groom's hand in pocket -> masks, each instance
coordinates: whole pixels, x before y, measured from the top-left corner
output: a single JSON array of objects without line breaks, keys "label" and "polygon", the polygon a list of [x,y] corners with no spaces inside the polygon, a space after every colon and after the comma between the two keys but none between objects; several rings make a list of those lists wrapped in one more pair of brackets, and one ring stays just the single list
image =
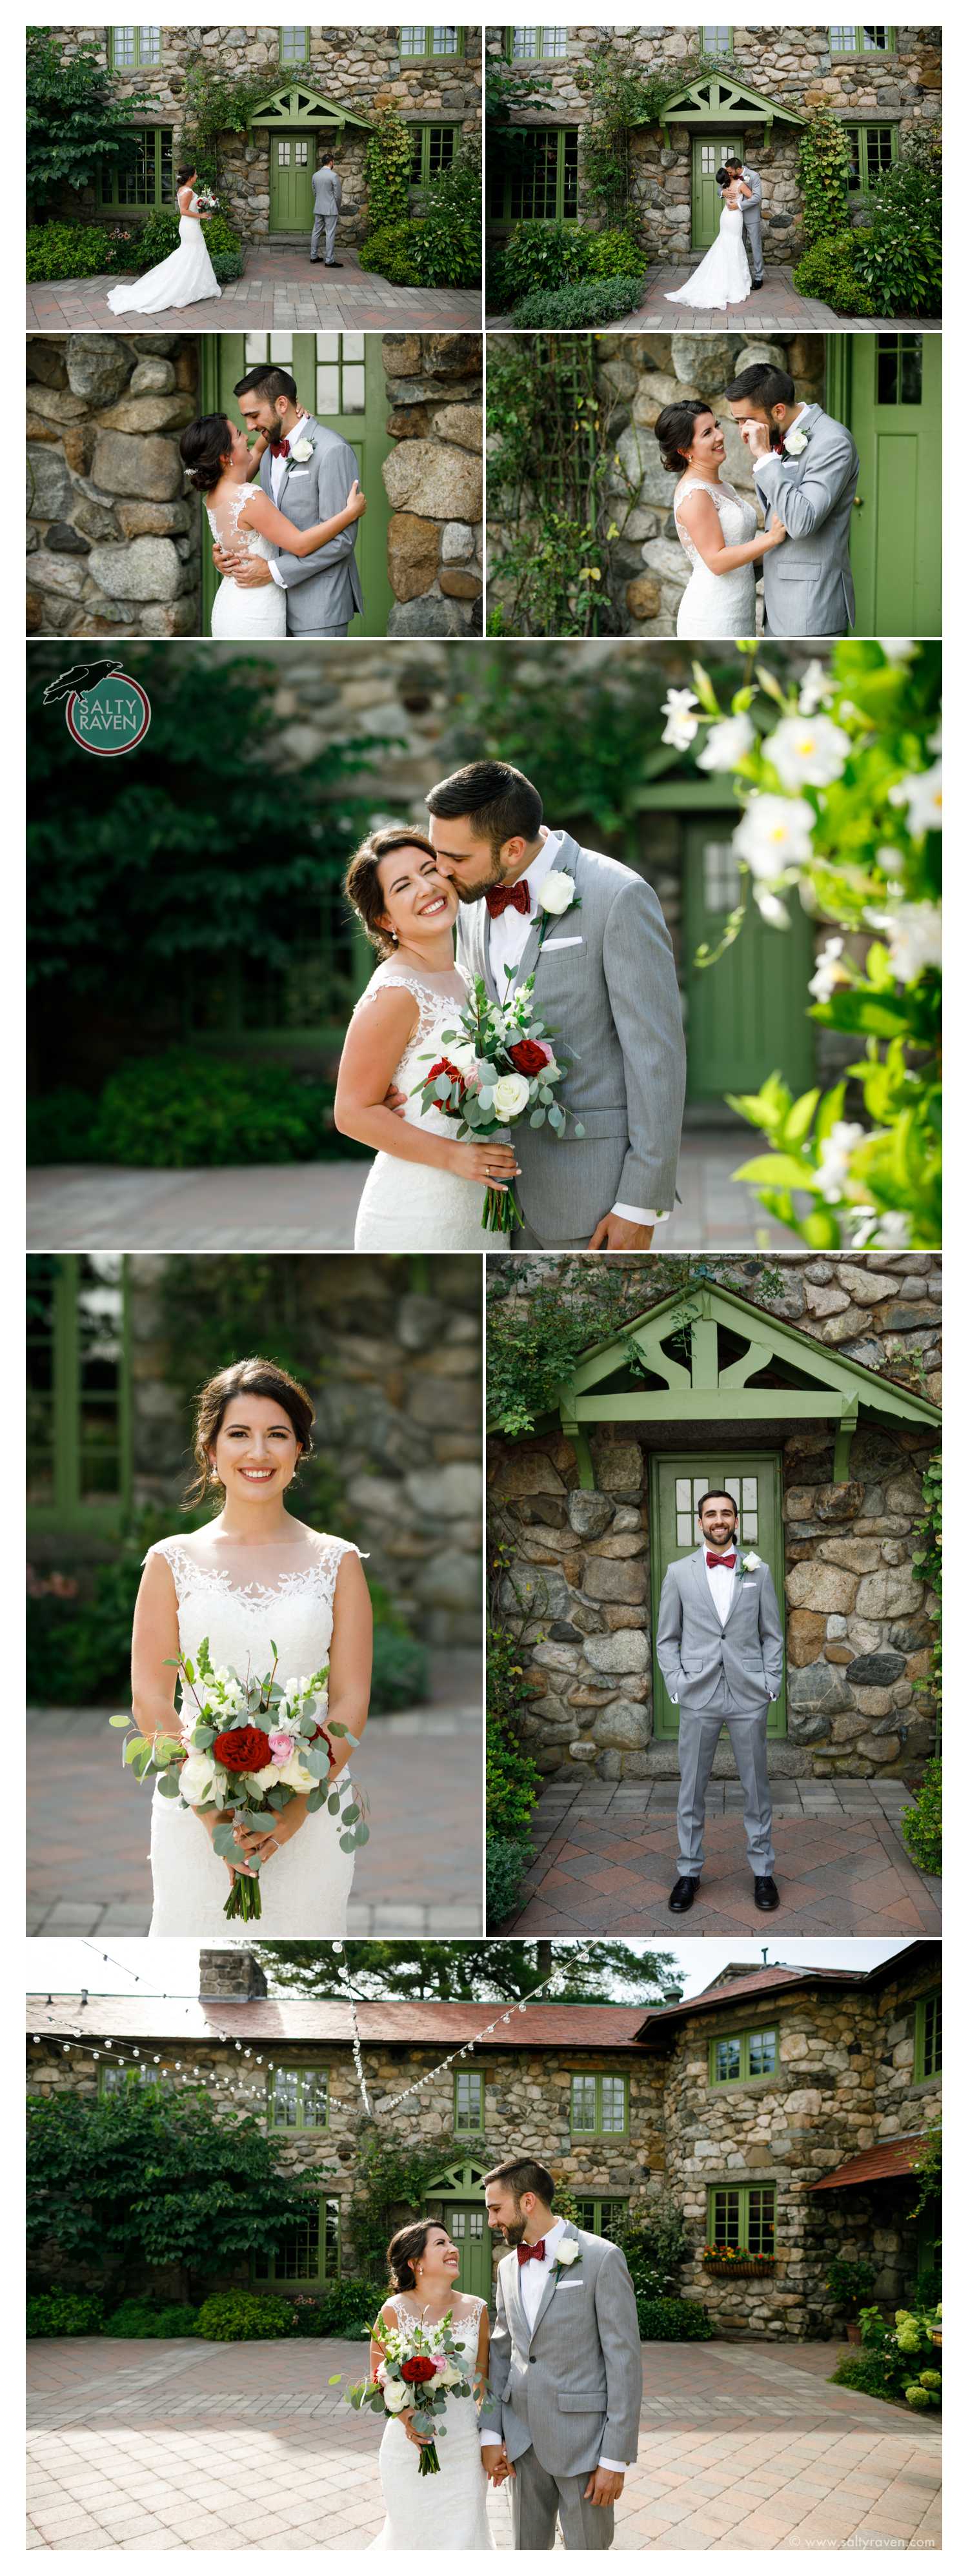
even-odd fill
[{"label": "groom's hand in pocket", "polygon": [[598,1224],[587,1248],[592,1251],[607,1249],[644,1251],[652,1247],[653,1227],[636,1224],[619,1216],[611,1210]]},{"label": "groom's hand in pocket", "polygon": [[624,2486],[624,2474],[599,2467],[592,2472],[584,2493],[584,2499],[600,2507],[613,2505],[621,2494]]}]

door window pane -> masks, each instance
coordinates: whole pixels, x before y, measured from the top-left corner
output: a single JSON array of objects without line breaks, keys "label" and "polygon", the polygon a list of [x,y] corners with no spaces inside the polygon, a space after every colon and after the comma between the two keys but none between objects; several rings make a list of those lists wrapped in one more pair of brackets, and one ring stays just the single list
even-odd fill
[{"label": "door window pane", "polygon": [[339,368],[334,365],[317,365],[316,376],[316,411],[319,416],[334,415],[339,411]]},{"label": "door window pane", "polygon": [[704,853],[704,897],[707,911],[724,914],[733,910],[740,900],[741,885],[739,864],[730,842],[713,842],[707,844]]},{"label": "door window pane", "polygon": [[346,413],[362,414],[365,410],[365,371],[363,363],[349,365],[344,365],[342,371],[342,400],[341,409]]},{"label": "door window pane", "polygon": [[306,167],[308,163],[308,138],[296,138],[295,145],[295,165],[301,167]]},{"label": "door window pane", "polygon": [[278,167],[287,169],[290,165],[290,139],[281,137],[277,139],[277,151]]}]

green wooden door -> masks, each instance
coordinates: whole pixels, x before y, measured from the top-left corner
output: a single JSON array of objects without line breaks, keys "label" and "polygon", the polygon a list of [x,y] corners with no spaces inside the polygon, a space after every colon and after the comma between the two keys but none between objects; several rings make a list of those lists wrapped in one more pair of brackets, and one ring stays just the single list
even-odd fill
[{"label": "green wooden door", "polygon": [[294,131],[271,131],[269,135],[270,185],[270,234],[310,233],[314,217],[312,182],[316,161],[316,133]]},{"label": "green wooden door", "polygon": [[722,202],[714,174],[727,159],[741,154],[741,138],[738,133],[710,136],[705,131],[692,138],[692,248],[704,251],[710,248],[719,231]]},{"label": "green wooden door", "polygon": [[[718,1488],[731,1493],[739,1511],[739,1544],[763,1556],[769,1566],[782,1612],[784,1589],[780,1456],[774,1452],[751,1453],[728,1450],[652,1457],[650,1495],[653,1628],[654,1633],[663,1576],[667,1565],[693,1553],[700,1540],[698,1506],[705,1491]],[[671,1703],[657,1660],[654,1656],[654,1732],[657,1739],[676,1739],[679,1710]],[[773,1738],[786,1735],[785,1683],[779,1699],[768,1710],[767,1733]]]},{"label": "green wooden door", "polygon": [[459,2287],[464,2294],[489,2301],[492,2293],[492,2243],[482,2196],[472,2202],[447,2198],[439,2203],[440,2221],[447,2229],[461,2256]]},{"label": "green wooden door", "polygon": [[[363,618],[351,620],[351,635],[385,636],[393,597],[387,570],[387,540],[391,513],[380,468],[394,446],[386,431],[387,398],[379,335],[330,331],[208,335],[203,344],[203,379],[205,408],[218,409],[239,420],[233,387],[251,365],[274,359],[294,375],[300,401],[315,418],[344,437],[353,450],[368,506],[358,531],[356,555],[364,596]],[[209,631],[212,601],[217,583],[209,547],[203,545],[204,631]]]},{"label": "green wooden door", "polygon": [[850,425],[861,456],[861,472],[851,531],[851,557],[857,601],[856,630],[861,636],[936,635],[941,632],[941,335],[879,332],[855,335],[850,348]]},{"label": "green wooden door", "polygon": [[797,1097],[812,1085],[814,1064],[813,1027],[806,1017],[807,985],[813,968],[812,941],[808,918],[794,897],[788,931],[767,926],[751,898],[740,934],[714,965],[698,968],[694,962],[699,946],[719,940],[726,920],[741,898],[742,881],[732,842],[734,813],[690,818],[685,825],[685,876],[684,885],[688,1091],[690,1101],[721,1100],[726,1092],[754,1092],[773,1071],[781,1071]]}]

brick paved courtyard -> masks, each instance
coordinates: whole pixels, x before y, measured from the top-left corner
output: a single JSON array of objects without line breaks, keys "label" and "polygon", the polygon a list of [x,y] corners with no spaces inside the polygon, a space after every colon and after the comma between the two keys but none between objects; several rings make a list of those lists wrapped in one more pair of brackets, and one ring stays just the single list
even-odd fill
[{"label": "brick paved courtyard", "polygon": [[[220,297],[156,313],[124,316],[125,324],[142,331],[178,329],[234,331],[273,330],[460,330],[481,328],[481,290],[403,288],[394,286],[361,269],[357,254],[349,247],[342,251],[342,270],[311,267],[306,248],[259,246],[248,251],[243,277],[225,286]],[[26,329],[53,332],[115,329],[118,320],[106,298],[118,279],[102,275],[90,278],[39,283],[27,288]]]},{"label": "brick paved courtyard", "polygon": [[[758,340],[775,330],[810,332],[832,330],[871,331],[913,328],[940,328],[940,320],[890,323],[839,315],[819,299],[800,296],[794,287],[792,266],[766,268],[762,289],[741,304],[730,306],[723,312],[685,303],[671,307],[665,299],[669,292],[677,293],[687,281],[681,266],[666,264],[649,268],[641,305],[608,327],[617,331],[641,331],[653,329],[740,331]],[[514,328],[514,317],[488,315],[489,327]]]},{"label": "brick paved courtyard", "polygon": [[[363,2346],[308,2342],[228,2346],[82,2339],[29,2344],[29,2547],[71,2551],[209,2549],[366,2550],[383,2521],[377,2465],[381,2427],[375,2418],[353,2414],[326,2381],[334,2371],[360,2376]],[[645,2391],[640,2455],[617,2508],[616,2548],[628,2550],[940,2548],[940,2436],[939,2423],[826,2384],[840,2347],[745,2343],[644,2346]],[[511,2547],[510,2509],[505,2490],[488,2503],[496,2545]]]},{"label": "brick paved courtyard", "polygon": [[[699,1893],[680,1927],[691,1935],[751,1937],[767,1922],[777,1935],[926,1936],[941,1932],[940,1883],[915,1868],[901,1836],[900,1817],[913,1796],[901,1781],[783,1781],[772,1781],[779,1912],[763,1917],[753,1905],[753,1878],[746,1861],[741,1789],[732,1779],[712,1780],[707,1797],[704,1869]],[[670,1931],[668,1896],[677,1873],[676,1780],[643,1782],[550,1784],[541,1795],[532,1822],[533,1857],[514,1922],[491,1928],[523,1935],[615,1934],[630,1937]]]}]

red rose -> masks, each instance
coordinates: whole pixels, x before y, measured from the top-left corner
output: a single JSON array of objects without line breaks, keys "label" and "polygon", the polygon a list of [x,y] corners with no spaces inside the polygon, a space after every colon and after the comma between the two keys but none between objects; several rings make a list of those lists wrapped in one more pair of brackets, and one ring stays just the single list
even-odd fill
[{"label": "red rose", "polygon": [[235,1773],[256,1772],[270,1764],[272,1757],[268,1736],[261,1728],[250,1726],[220,1733],[211,1748],[212,1760],[223,1768]]},{"label": "red rose", "polygon": [[534,1040],[526,1039],[508,1050],[511,1062],[522,1075],[529,1079],[541,1073],[549,1059],[549,1051]]},{"label": "red rose", "polygon": [[[466,1082],[459,1070],[448,1058],[442,1057],[430,1070],[426,1081],[432,1082],[443,1075],[459,1086],[459,1096],[462,1101],[466,1088]],[[437,1106],[443,1108],[445,1115],[458,1115],[459,1111],[451,1104],[438,1103]]]},{"label": "red rose", "polygon": [[429,2357],[417,2355],[405,2360],[401,2368],[401,2376],[408,2385],[418,2385],[427,2383],[437,2375],[434,2362]]}]

